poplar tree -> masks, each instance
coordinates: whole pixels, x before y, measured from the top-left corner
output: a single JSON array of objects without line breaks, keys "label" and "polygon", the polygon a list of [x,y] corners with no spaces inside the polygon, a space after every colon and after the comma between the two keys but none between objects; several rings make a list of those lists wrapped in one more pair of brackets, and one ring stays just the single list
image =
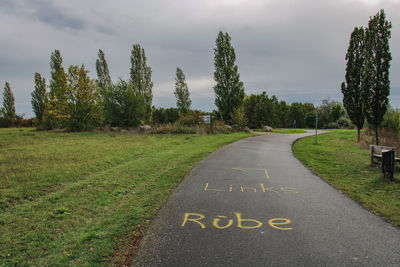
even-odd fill
[{"label": "poplar tree", "polygon": [[35,86],[34,90],[31,94],[32,98],[31,99],[32,108],[35,114],[38,125],[42,123],[44,111],[45,111],[46,103],[46,83],[45,78],[41,78],[43,77],[38,73],[35,73],[35,82],[34,80]]},{"label": "poplar tree", "polygon": [[48,116],[45,116],[50,120],[50,124],[54,127],[61,127],[61,128],[66,126],[66,114],[65,110],[67,106],[66,89],[67,91],[67,76],[65,71],[62,65],[62,58],[59,50],[55,50],[51,55],[51,59],[50,63],[51,73],[50,86],[49,99]]},{"label": "poplar tree", "polygon": [[380,10],[374,17],[370,18],[365,34],[365,70],[364,74],[362,95],[363,99],[363,108],[364,114],[369,124],[374,128],[375,132],[376,144],[379,145],[378,128],[382,121],[388,106],[388,98],[390,91],[390,83],[389,76],[390,62],[392,58],[389,45],[389,40],[391,36],[391,31],[392,23],[386,20],[384,10]]},{"label": "poplar tree", "polygon": [[185,80],[185,76],[182,70],[178,67],[177,67],[176,71],[175,86],[175,90],[174,94],[176,98],[176,104],[179,111],[181,115],[183,115],[187,114],[190,109],[191,103],[190,97],[189,96],[189,92],[187,84]]},{"label": "poplar tree", "polygon": [[99,48],[98,54],[98,58],[96,61],[97,80],[96,82],[100,89],[100,94],[102,98],[104,98],[105,92],[108,89],[112,86],[112,82],[107,62],[105,58],[104,52],[100,49]]},{"label": "poplar tree", "polygon": [[134,44],[131,53],[131,58],[130,81],[132,84],[133,88],[135,88],[143,98],[143,103],[145,110],[145,115],[144,120],[147,124],[151,121],[152,107],[152,100],[153,96],[152,91],[153,83],[151,80],[151,76],[152,72],[151,68],[147,66],[146,61],[146,57],[144,49],[138,44]]},{"label": "poplar tree", "polygon": [[2,111],[4,118],[8,119],[11,123],[12,124],[16,118],[15,101],[12,91],[8,82],[6,82],[5,85],[3,93],[3,106]]},{"label": "poplar tree", "polygon": [[357,28],[356,26],[351,35],[349,44],[345,59],[347,59],[345,79],[341,86],[341,90],[343,94],[343,104],[352,123],[357,126],[357,139],[360,143],[360,131],[364,124],[363,103],[362,98],[363,76],[365,58],[364,54],[365,49],[364,44],[364,31],[363,27]]},{"label": "poplar tree", "polygon": [[226,122],[232,122],[232,116],[242,105],[245,94],[243,84],[240,80],[240,76],[238,72],[238,67],[235,63],[236,57],[234,49],[231,45],[231,37],[226,33],[220,31],[216,40],[216,48],[214,48],[214,65],[215,67],[214,78],[217,84],[214,86],[215,96],[215,103],[222,118]]}]

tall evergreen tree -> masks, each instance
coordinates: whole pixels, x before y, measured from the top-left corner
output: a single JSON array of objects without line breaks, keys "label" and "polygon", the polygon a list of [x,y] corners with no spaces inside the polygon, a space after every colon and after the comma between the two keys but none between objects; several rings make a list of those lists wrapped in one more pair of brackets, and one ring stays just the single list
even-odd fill
[{"label": "tall evergreen tree", "polygon": [[151,76],[152,72],[150,67],[147,66],[146,61],[145,50],[138,44],[134,44],[131,53],[131,62],[130,77],[130,81],[135,89],[142,95],[144,103],[145,111],[145,122],[149,123],[151,121],[152,105],[152,100],[153,96],[152,91],[153,83],[151,80]]},{"label": "tall evergreen tree", "polygon": [[216,48],[214,48],[214,65],[215,67],[214,78],[217,84],[214,86],[215,96],[215,103],[222,117],[225,122],[232,122],[232,116],[236,110],[240,108],[243,102],[244,96],[245,96],[243,84],[240,80],[240,76],[238,72],[238,67],[235,63],[236,57],[234,49],[231,45],[231,37],[226,33],[220,31],[216,40]]},{"label": "tall evergreen tree", "polygon": [[363,110],[369,124],[374,127],[375,132],[376,144],[379,145],[378,128],[382,121],[388,106],[388,98],[390,91],[390,83],[389,76],[390,62],[392,58],[389,45],[389,40],[391,36],[391,31],[392,23],[386,20],[384,10],[380,10],[374,17],[370,18],[365,34],[365,69],[363,83],[363,90],[362,94],[363,100]]},{"label": "tall evergreen tree", "polygon": [[3,106],[2,111],[3,115],[6,119],[10,120],[11,124],[16,119],[15,100],[12,91],[8,82],[6,82],[5,85],[3,93]]},{"label": "tall evergreen tree", "polygon": [[67,100],[66,94],[67,86],[67,76],[65,71],[62,65],[62,58],[59,50],[55,50],[51,55],[50,67],[51,69],[51,78],[50,83],[48,115],[49,116],[45,116],[50,120],[50,124],[54,127],[59,127],[61,128],[66,126],[66,122],[67,114],[66,116]]},{"label": "tall evergreen tree", "polygon": [[101,49],[99,49],[98,54],[98,58],[96,61],[97,80],[96,82],[100,89],[100,94],[103,98],[105,94],[106,90],[112,86],[112,82],[108,67],[107,61],[106,61],[104,53]]},{"label": "tall evergreen tree", "polygon": [[345,79],[341,86],[341,90],[343,94],[343,104],[351,121],[357,126],[358,138],[358,142],[360,142],[360,131],[364,124],[364,117],[362,103],[362,97],[363,75],[365,59],[364,53],[365,49],[364,44],[364,30],[362,27],[358,28],[356,27],[351,34],[350,41],[345,59],[347,59]]},{"label": "tall evergreen tree", "polygon": [[42,123],[44,111],[45,111],[46,99],[46,83],[45,78],[41,78],[43,77],[38,73],[35,73],[35,86],[34,90],[31,94],[32,98],[31,100],[32,108],[35,114],[37,122],[39,125]]},{"label": "tall evergreen tree", "polygon": [[175,92],[174,92],[176,99],[176,103],[178,108],[181,115],[185,115],[190,110],[191,102],[189,95],[189,92],[187,84],[185,80],[185,76],[182,70],[178,67],[177,68],[176,72],[175,85]]}]

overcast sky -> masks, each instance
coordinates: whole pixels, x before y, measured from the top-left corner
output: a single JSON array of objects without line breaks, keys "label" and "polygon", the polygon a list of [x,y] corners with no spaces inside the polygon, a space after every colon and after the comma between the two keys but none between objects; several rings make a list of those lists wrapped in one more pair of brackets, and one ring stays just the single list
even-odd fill
[{"label": "overcast sky", "polygon": [[30,101],[35,71],[41,73],[48,81],[50,53],[55,49],[60,49],[64,67],[84,64],[90,71],[91,78],[96,78],[95,64],[98,49],[102,49],[105,53],[114,83],[120,78],[127,79],[129,75],[130,53],[133,44],[139,44],[145,49],[149,65],[152,69],[154,105],[160,107],[175,107],[174,81],[177,66],[184,71],[189,88],[193,108],[208,111],[214,109],[213,50],[219,29],[229,33],[236,52],[237,63],[246,94],[266,92],[288,102],[298,101],[319,104],[322,99],[341,100],[340,85],[344,78],[345,66],[345,56],[350,35],[355,26],[366,26],[370,17],[383,8],[393,25],[390,44],[393,59],[391,63],[391,92],[390,99],[392,106],[400,108],[400,0],[328,0],[148,0],[144,1],[130,0],[68,0],[0,0],[0,89],[4,88],[4,83],[8,80],[15,97],[17,113],[28,117],[33,116]]}]

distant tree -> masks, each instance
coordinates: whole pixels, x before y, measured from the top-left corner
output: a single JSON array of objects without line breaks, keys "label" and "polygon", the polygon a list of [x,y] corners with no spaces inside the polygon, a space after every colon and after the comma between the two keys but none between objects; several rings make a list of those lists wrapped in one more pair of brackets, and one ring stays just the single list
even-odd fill
[{"label": "distant tree", "polygon": [[221,121],[222,119],[221,113],[217,110],[213,110],[210,115],[211,115],[212,121],[217,121],[215,120]]},{"label": "distant tree", "polygon": [[144,119],[147,114],[145,109],[143,97],[133,86],[131,82],[120,80],[117,84],[113,85],[111,89],[107,91],[104,103],[105,107],[105,118],[111,126],[132,127],[137,127],[142,123]]},{"label": "distant tree", "polygon": [[131,53],[131,62],[130,77],[130,81],[134,89],[138,90],[139,94],[142,96],[145,113],[145,117],[144,121],[148,124],[151,120],[152,106],[152,100],[153,96],[152,91],[153,83],[151,80],[151,76],[152,72],[150,67],[147,66],[146,62],[146,58],[144,49],[140,45],[134,44]]},{"label": "distant tree", "polygon": [[179,110],[176,108],[157,108],[153,107],[152,118],[152,123],[156,124],[175,123],[179,118]]},{"label": "distant tree", "polygon": [[251,128],[260,128],[266,125],[270,126],[275,127],[275,118],[277,117],[276,112],[276,108],[275,104],[273,100],[274,97],[270,99],[265,91],[261,94],[256,94],[258,95],[253,94],[245,97],[244,102],[244,112],[247,119],[248,125]]},{"label": "distant tree", "polygon": [[340,125],[338,124],[338,120],[342,119],[346,119],[347,120],[345,117],[346,113],[343,107],[340,102],[335,101],[331,101],[328,99],[324,99],[323,101],[322,99],[322,104],[318,106],[318,128],[338,128]]},{"label": "distant tree", "polygon": [[66,114],[67,102],[66,92],[67,88],[67,75],[62,65],[62,58],[59,50],[55,50],[51,55],[50,65],[51,73],[50,85],[49,98],[49,103],[47,109],[46,120],[50,120],[45,124],[55,127],[62,128],[66,126],[66,122],[67,116]]},{"label": "distant tree", "polygon": [[256,113],[257,107],[257,101],[258,103],[257,95],[253,94],[249,95],[251,96],[245,96],[244,101],[244,105],[243,103],[245,115],[247,119],[248,125],[249,127],[254,129],[257,128],[261,127],[261,123],[258,119],[258,114]]},{"label": "distant tree", "polygon": [[345,113],[345,112],[340,104],[341,103],[337,103],[331,108],[330,113],[330,121],[333,122],[337,122]]},{"label": "distant tree", "polygon": [[277,117],[279,122],[278,126],[284,128],[286,125],[285,120],[286,122],[286,115],[288,111],[289,107],[287,103],[284,101],[280,101],[278,105],[277,106]]},{"label": "distant tree", "polygon": [[314,128],[315,126],[316,116],[315,111],[313,112],[309,112],[305,114],[305,126],[310,128]]},{"label": "distant tree", "polygon": [[103,98],[105,94],[105,91],[111,87],[112,86],[112,82],[107,62],[105,58],[104,52],[100,49],[99,48],[98,55],[98,59],[96,60],[96,64],[97,78],[96,82],[100,90],[100,96]]},{"label": "distant tree", "polygon": [[66,93],[67,101],[66,114],[67,112],[67,131],[82,131],[91,130],[97,127],[100,123],[101,114],[99,103],[99,93],[94,81],[91,80],[88,76],[88,72],[83,65],[81,67],[77,66],[70,66],[68,70],[67,85],[67,89]]},{"label": "distant tree", "polygon": [[343,96],[343,104],[351,121],[357,128],[357,139],[360,143],[360,131],[364,124],[364,119],[363,108],[362,93],[365,57],[365,48],[364,43],[365,33],[362,27],[358,28],[356,27],[351,34],[350,41],[345,59],[347,59],[345,81],[341,84],[341,89]]},{"label": "distant tree", "polygon": [[374,17],[370,18],[365,34],[365,70],[363,78],[363,89],[362,93],[363,103],[363,112],[369,124],[374,128],[375,132],[376,144],[379,145],[378,128],[382,121],[388,106],[388,98],[390,91],[390,83],[389,76],[390,62],[392,58],[389,45],[389,40],[391,36],[392,23],[386,20],[384,10],[380,10]]},{"label": "distant tree", "polygon": [[4,118],[10,123],[8,124],[12,124],[14,123],[16,118],[17,118],[15,107],[15,100],[12,91],[8,82],[6,82],[5,85],[3,93],[3,106],[2,111]]},{"label": "distant tree", "polygon": [[286,113],[286,118],[288,122],[288,125],[291,125],[292,127],[296,126],[298,128],[304,127],[305,121],[305,115],[304,108],[302,104],[298,102],[293,102],[289,107],[287,114]]},{"label": "distant tree", "polygon": [[225,122],[231,122],[233,113],[242,106],[243,100],[245,95],[243,84],[240,80],[240,76],[238,72],[238,67],[235,63],[236,57],[234,49],[231,45],[231,38],[226,32],[225,34],[220,31],[216,40],[216,48],[214,48],[214,65],[215,67],[214,78],[217,84],[214,86],[215,96],[216,96],[215,103],[222,117]]},{"label": "distant tree", "polygon": [[47,99],[46,90],[46,83],[45,78],[41,78],[43,77],[38,73],[35,73],[35,81],[34,79],[35,86],[34,90],[31,94],[31,100],[32,108],[35,114],[36,118],[36,122],[38,126],[42,125],[43,119],[43,115],[45,111]]},{"label": "distant tree", "polygon": [[189,92],[187,84],[185,80],[185,76],[182,70],[181,70],[178,66],[176,70],[175,87],[175,92],[174,92],[176,99],[176,104],[178,108],[181,115],[186,115],[190,109],[191,103],[190,97],[189,96]]},{"label": "distant tree", "polygon": [[315,107],[312,103],[308,103],[306,101],[303,105],[303,109],[305,114],[306,114],[310,112],[314,112],[315,114]]}]

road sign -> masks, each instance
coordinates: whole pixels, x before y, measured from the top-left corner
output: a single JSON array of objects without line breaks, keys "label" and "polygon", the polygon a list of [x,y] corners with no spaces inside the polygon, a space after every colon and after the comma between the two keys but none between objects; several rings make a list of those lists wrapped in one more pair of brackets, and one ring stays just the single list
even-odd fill
[{"label": "road sign", "polygon": [[211,120],[211,119],[210,115],[203,115],[202,117],[205,123],[210,124]]}]

